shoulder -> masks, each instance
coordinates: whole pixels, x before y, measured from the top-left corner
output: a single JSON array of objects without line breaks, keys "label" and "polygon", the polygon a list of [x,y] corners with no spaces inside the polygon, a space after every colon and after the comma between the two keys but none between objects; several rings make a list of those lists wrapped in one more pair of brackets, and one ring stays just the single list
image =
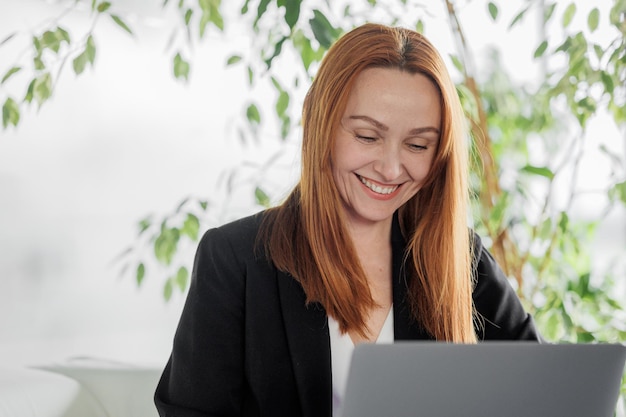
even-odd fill
[{"label": "shoulder", "polygon": [[263,219],[265,215],[265,211],[261,211],[249,216],[241,218],[207,230],[204,234],[201,240],[201,244],[207,241],[218,241],[221,243],[228,243],[237,247],[244,246],[255,240]]},{"label": "shoulder", "polygon": [[211,229],[207,230],[201,238],[198,246],[197,257],[218,257],[235,261],[249,259],[254,257],[257,237],[265,212],[261,211],[252,215],[238,219]]},{"label": "shoulder", "polygon": [[474,276],[474,279],[478,281],[485,278],[504,278],[504,275],[493,256],[486,247],[485,247],[481,238],[476,232],[472,230],[470,235],[471,241],[472,256],[473,258],[472,264]]},{"label": "shoulder", "polygon": [[490,252],[485,247],[477,234],[473,232],[473,253],[474,257],[473,270],[475,285],[473,295],[474,304],[482,324],[478,330],[479,340],[500,339],[541,341],[541,337],[535,326],[533,319],[525,310],[509,280]]},{"label": "shoulder", "polygon": [[509,302],[518,300],[516,294],[504,272],[492,255],[483,244],[481,239],[477,234],[473,232],[472,240],[473,258],[473,272],[474,286],[473,297],[478,311],[482,312],[491,310],[502,303],[506,304]]}]

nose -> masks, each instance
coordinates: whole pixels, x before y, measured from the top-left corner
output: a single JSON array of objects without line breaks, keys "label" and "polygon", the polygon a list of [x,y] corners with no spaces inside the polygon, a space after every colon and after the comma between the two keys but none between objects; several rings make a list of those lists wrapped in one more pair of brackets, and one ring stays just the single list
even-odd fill
[{"label": "nose", "polygon": [[374,167],[377,173],[379,173],[384,181],[391,182],[395,180],[401,176],[403,169],[400,152],[398,148],[387,143],[382,147],[382,151],[381,153],[375,162]]}]

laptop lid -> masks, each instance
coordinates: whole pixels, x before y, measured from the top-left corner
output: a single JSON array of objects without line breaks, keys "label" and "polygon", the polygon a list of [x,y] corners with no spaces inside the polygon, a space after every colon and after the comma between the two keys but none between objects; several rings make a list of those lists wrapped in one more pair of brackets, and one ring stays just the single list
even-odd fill
[{"label": "laptop lid", "polygon": [[397,342],[393,344],[357,344],[353,355],[343,407],[342,417],[585,417],[613,417],[626,359],[626,346],[612,344],[541,344],[526,342],[483,342],[476,345],[464,345],[429,342]]}]

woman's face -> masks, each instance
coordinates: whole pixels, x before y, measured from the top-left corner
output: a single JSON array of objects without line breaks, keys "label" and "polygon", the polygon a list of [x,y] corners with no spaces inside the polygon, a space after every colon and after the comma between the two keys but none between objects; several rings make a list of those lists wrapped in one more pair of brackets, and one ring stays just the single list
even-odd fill
[{"label": "woman's face", "polygon": [[377,224],[390,222],[394,212],[417,193],[429,171],[437,148],[441,128],[440,95],[433,83],[422,74],[412,74],[396,69],[372,68],[364,71],[357,77],[335,138],[333,153],[333,175],[350,223],[355,226],[361,224]]}]

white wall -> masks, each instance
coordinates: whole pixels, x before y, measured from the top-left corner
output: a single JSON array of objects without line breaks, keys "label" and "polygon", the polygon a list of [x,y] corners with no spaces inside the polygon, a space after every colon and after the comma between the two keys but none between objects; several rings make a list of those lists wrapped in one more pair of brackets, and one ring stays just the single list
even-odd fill
[{"label": "white wall", "polygon": [[[136,22],[137,38],[131,38],[105,21],[96,31],[97,64],[78,79],[66,70],[51,101],[37,111],[36,105],[24,114],[19,128],[0,131],[0,346],[11,353],[0,360],[31,362],[58,360],[74,355],[91,355],[115,359],[150,361],[164,361],[183,300],[175,295],[170,303],[163,302],[161,277],[148,276],[139,290],[132,276],[121,276],[114,258],[135,239],[137,220],[152,212],[158,217],[172,210],[183,197],[190,195],[220,199],[215,177],[255,151],[254,147],[242,148],[231,133],[241,106],[235,98],[244,94],[244,76],[236,71],[224,72],[225,47],[215,38],[196,50],[191,81],[187,86],[173,80],[169,61],[172,53],[164,50],[170,32],[163,29],[167,22],[157,21],[151,26]],[[0,20],[2,38],[12,30],[29,30],[48,17],[56,15],[61,6],[37,1],[2,1]],[[67,26],[83,26],[88,14],[70,14]],[[6,51],[2,51],[2,72],[18,55]],[[247,200],[236,204],[232,216],[252,209]],[[140,10],[142,22],[150,21],[151,10]],[[24,92],[16,75],[15,95],[20,98]],[[7,45],[25,44],[17,38]]]}]

